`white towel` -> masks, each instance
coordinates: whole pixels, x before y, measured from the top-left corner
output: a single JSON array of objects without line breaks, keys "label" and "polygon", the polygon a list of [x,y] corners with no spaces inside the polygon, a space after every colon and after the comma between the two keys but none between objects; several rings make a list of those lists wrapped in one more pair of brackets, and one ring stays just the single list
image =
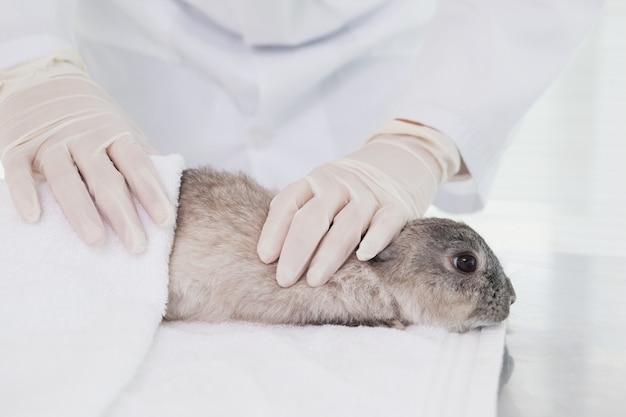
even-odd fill
[{"label": "white towel", "polygon": [[[327,326],[268,326],[240,323],[212,324],[192,323],[160,323],[167,296],[167,263],[173,231],[156,228],[140,208],[150,242],[147,253],[131,257],[111,233],[105,247],[94,249],[83,244],[69,226],[47,187],[40,188],[45,213],[39,225],[23,225],[10,203],[5,185],[0,182],[0,416],[14,417],[79,417],[260,416],[350,416],[495,417],[498,383],[504,345],[505,325],[462,334],[450,333],[441,329],[413,326],[404,331],[382,328]],[[173,201],[176,197],[182,165],[179,157],[158,157],[154,160]]]},{"label": "white towel", "polygon": [[451,333],[437,328],[410,326],[404,331],[386,328],[327,326],[296,327],[237,324],[167,323],[159,329],[153,346],[136,378],[111,408],[108,417],[241,416],[325,416],[349,416],[492,417],[496,416],[496,404],[503,353],[505,324],[464,334]]},{"label": "white towel", "polygon": [[[165,230],[155,226],[140,207],[139,213],[146,230],[149,242],[146,252],[139,256],[129,255],[111,231],[105,246],[94,249],[82,243],[70,226],[46,185],[39,188],[43,211],[41,221],[34,225],[24,224],[11,204],[5,182],[0,181],[0,415],[10,417],[35,417],[39,416],[88,417],[101,415],[123,388],[129,383],[149,348],[162,316],[167,298],[168,257],[173,236],[173,227]],[[179,183],[184,161],[178,156],[154,158],[155,165],[173,202],[177,200]]]}]

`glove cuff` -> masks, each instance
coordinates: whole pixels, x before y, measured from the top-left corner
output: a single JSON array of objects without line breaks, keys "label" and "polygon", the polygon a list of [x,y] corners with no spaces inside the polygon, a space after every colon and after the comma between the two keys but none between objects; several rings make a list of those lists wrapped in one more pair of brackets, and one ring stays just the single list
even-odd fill
[{"label": "glove cuff", "polygon": [[55,76],[69,76],[82,77],[89,79],[86,67],[79,54],[74,49],[62,49],[44,57],[31,60],[22,63],[5,69],[0,70],[0,103],[13,94],[21,90],[46,81]]},{"label": "glove cuff", "polygon": [[[420,160],[423,160],[423,151],[427,151],[432,157],[436,164],[437,169],[433,172],[437,185],[441,185],[458,172],[461,167],[461,158],[458,150],[455,144],[448,136],[441,132],[427,126],[410,123],[398,120],[394,120],[386,123],[379,127],[365,143],[374,143],[378,142],[396,146],[401,148],[408,152]],[[406,138],[412,138],[416,139],[415,143],[408,141],[398,141],[393,139],[398,136]]]}]

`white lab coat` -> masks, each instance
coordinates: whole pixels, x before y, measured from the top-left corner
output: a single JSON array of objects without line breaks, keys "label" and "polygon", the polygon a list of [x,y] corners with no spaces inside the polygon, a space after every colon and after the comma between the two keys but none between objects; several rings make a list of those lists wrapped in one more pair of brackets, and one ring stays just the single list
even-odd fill
[{"label": "white lab coat", "polygon": [[247,171],[268,187],[281,187],[307,174],[310,170],[360,147],[378,125],[396,117],[414,120],[439,129],[453,138],[472,177],[449,182],[440,190],[435,204],[453,213],[481,208],[500,158],[513,130],[530,107],[568,62],[578,45],[600,14],[602,0],[545,0],[541,2],[486,0],[338,0],[331,2],[319,0],[76,0],[3,0],[0,10],[0,68],[68,46],[78,48],[91,73],[140,125],[155,148],[164,153],[182,153],[190,166],[205,163],[221,168]]}]

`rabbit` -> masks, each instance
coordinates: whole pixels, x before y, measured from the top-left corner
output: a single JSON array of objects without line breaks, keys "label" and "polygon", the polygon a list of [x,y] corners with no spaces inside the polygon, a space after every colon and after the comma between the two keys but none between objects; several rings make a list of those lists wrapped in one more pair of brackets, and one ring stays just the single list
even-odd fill
[{"label": "rabbit", "polygon": [[276,283],[276,263],[265,264],[257,257],[256,246],[274,194],[243,174],[235,174],[204,167],[183,171],[174,241],[169,261],[170,274],[168,302],[164,318],[168,320],[202,321],[207,322],[240,321],[295,325],[324,324],[383,326],[401,328],[413,324],[439,326],[454,332],[465,332],[472,329],[495,324],[507,318],[510,306],[515,300],[515,293],[497,258],[480,236],[466,224],[443,218],[424,218],[409,222],[387,248],[369,261],[359,261],[353,253],[326,284],[320,287],[310,287],[303,279],[286,289]]}]

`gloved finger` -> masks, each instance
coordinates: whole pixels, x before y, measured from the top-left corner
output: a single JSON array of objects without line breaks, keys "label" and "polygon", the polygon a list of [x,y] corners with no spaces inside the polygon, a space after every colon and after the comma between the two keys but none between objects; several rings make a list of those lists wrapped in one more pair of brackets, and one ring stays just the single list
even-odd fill
[{"label": "gloved finger", "polygon": [[362,261],[370,260],[389,245],[392,240],[396,238],[406,223],[407,219],[403,211],[397,207],[389,205],[385,206],[378,210],[372,219],[371,223],[356,252],[357,258]]},{"label": "gloved finger", "polygon": [[377,206],[375,198],[362,197],[357,201],[353,200],[336,215],[329,230],[320,243],[316,251],[306,274],[307,284],[313,287],[324,285],[354,251],[360,241],[363,234],[367,228]]},{"label": "gloved finger", "polygon": [[99,210],[130,253],[135,254],[143,252],[147,245],[147,239],[125,180],[123,176],[115,167],[105,152],[101,151],[87,160],[80,158],[75,158],[80,171]]},{"label": "gloved finger", "polygon": [[37,166],[37,170],[44,175],[54,195],[69,221],[80,237],[86,243],[93,246],[101,245],[106,240],[106,234],[103,223],[99,215],[75,165],[65,148],[46,150],[42,148],[40,155],[35,162]]},{"label": "gloved finger", "polygon": [[33,178],[30,157],[16,155],[13,151],[8,151],[3,158],[2,164],[5,170],[5,180],[12,200],[16,209],[24,221],[30,223],[36,223],[39,219],[41,215],[41,208],[34,179]]},{"label": "gloved finger", "polygon": [[290,226],[278,261],[276,277],[278,284],[284,287],[290,286],[297,282],[307,267],[320,241],[328,231],[331,223],[336,214],[344,207],[347,202],[343,193],[335,187],[325,187],[323,195],[317,195],[303,206],[294,216]]},{"label": "gloved finger", "polygon": [[127,136],[113,143],[108,149],[108,154],[118,170],[125,178],[130,188],[155,223],[162,227],[168,227],[174,224],[176,216],[175,210],[169,199],[152,161],[139,143]]},{"label": "gloved finger", "polygon": [[302,179],[287,186],[285,189],[275,196],[271,203],[267,218],[263,226],[257,246],[257,253],[262,262],[268,264],[277,260],[281,252],[294,215],[301,207],[313,197],[313,192],[309,183],[306,179]]}]

